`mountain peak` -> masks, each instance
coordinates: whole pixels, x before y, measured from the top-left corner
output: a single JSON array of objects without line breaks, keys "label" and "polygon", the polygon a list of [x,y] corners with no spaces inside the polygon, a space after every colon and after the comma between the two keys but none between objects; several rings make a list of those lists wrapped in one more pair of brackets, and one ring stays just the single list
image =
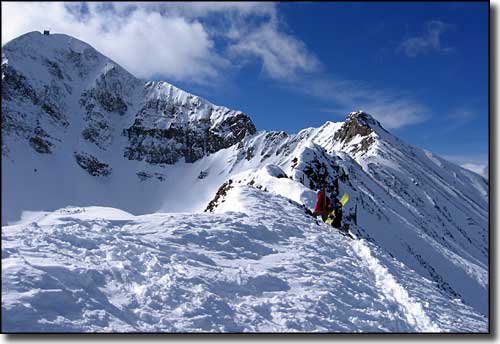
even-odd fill
[{"label": "mountain peak", "polygon": [[[20,136],[39,154],[49,154],[58,149],[63,151],[63,138],[72,135],[80,140],[75,146],[89,146],[87,152],[96,150],[93,155],[95,161],[102,159],[105,151],[120,149],[119,154],[130,160],[144,161],[150,164],[173,164],[183,158],[188,162],[194,162],[204,156],[229,147],[242,140],[245,136],[254,134],[256,130],[250,118],[242,112],[215,105],[165,82],[145,82],[136,78],[118,64],[86,43],[65,34],[43,34],[34,30],[6,43],[2,50],[2,120],[11,122],[6,130],[2,126],[2,134],[11,137]],[[118,145],[120,135],[126,137],[127,145],[123,147]],[[70,159],[77,159],[74,153],[81,148],[69,149]],[[2,144],[2,152],[6,154],[8,147],[17,143]]]},{"label": "mountain peak", "polygon": [[333,142],[340,144],[339,148],[346,151],[354,156],[368,152],[375,143],[378,137],[387,138],[386,131],[380,123],[369,114],[361,110],[358,111],[350,112],[347,116],[345,121],[340,123],[340,127],[336,126],[333,138]]},{"label": "mountain peak", "polygon": [[92,46],[74,37],[64,34],[51,34],[47,35],[43,34],[38,31],[32,31],[13,39],[5,44],[3,49],[11,50],[15,50],[19,49],[24,50],[31,48],[32,49],[36,49],[40,54],[48,51],[70,49],[77,52],[82,52],[88,49],[95,50]]},{"label": "mountain peak", "polygon": [[339,142],[349,143],[355,136],[367,137],[377,129],[375,128],[381,127],[380,123],[377,121],[370,115],[362,111],[350,112],[339,130],[337,130],[334,136],[334,139]]},{"label": "mountain peak", "polygon": [[359,111],[350,112],[346,118],[346,123],[357,125],[369,128],[373,130],[376,130],[376,128],[383,128],[379,121],[378,121],[371,115],[361,110],[357,110]]},{"label": "mountain peak", "polygon": [[33,31],[22,35],[6,43],[2,48],[2,63],[5,67],[2,72],[7,73],[11,72],[22,76],[30,86],[37,86],[53,84],[51,80],[57,80],[66,90],[74,86],[74,82],[90,79],[102,71],[107,72],[111,70],[110,66],[118,64],[96,50],[91,45],[71,36],[63,34],[43,34],[37,31]]}]

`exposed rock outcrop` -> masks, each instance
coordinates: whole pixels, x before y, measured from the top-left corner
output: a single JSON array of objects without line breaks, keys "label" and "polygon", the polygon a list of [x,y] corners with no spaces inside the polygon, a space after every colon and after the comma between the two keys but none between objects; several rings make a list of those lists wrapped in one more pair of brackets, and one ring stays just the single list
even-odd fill
[{"label": "exposed rock outcrop", "polygon": [[74,156],[77,164],[91,175],[94,176],[107,176],[111,174],[112,168],[108,164],[101,162],[95,157],[87,153],[83,152],[74,152]]},{"label": "exposed rock outcrop", "polygon": [[358,112],[351,112],[342,126],[334,135],[333,139],[344,144],[345,145],[350,143],[355,137],[360,136],[361,140],[352,148],[351,153],[366,152],[370,149],[375,142],[375,140],[371,135],[377,127],[384,130],[378,121],[368,114],[359,110]]},{"label": "exposed rock outcrop", "polygon": [[224,198],[229,190],[233,187],[232,184],[233,182],[230,178],[229,180],[221,185],[217,192],[215,196],[209,203],[204,211],[207,212],[214,212],[214,211],[217,207],[219,205],[225,201]]}]

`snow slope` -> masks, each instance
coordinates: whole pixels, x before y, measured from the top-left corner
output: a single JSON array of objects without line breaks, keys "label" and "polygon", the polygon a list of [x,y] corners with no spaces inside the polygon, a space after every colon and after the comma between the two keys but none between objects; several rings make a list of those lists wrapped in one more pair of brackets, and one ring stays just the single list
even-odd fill
[{"label": "snow slope", "polygon": [[42,216],[35,222],[27,222],[3,228],[2,268],[2,324],[4,331],[99,331],[132,332],[162,331],[175,332],[372,332],[387,331],[396,332],[487,331],[487,319],[457,300],[450,299],[431,282],[415,273],[368,242],[350,240],[323,224],[318,224],[296,203],[252,187],[237,185],[228,192],[225,207],[214,213],[192,214],[170,214],[164,213],[136,216],[111,208],[65,208]]},{"label": "snow slope", "polygon": [[[385,130],[373,117],[361,111],[349,113],[345,121],[302,130],[296,134],[256,131],[248,115],[215,105],[164,82],[143,82],[85,43],[65,35],[44,36],[37,32],[26,34],[4,45],[2,52],[2,267],[4,303],[1,308],[16,319],[25,316],[47,329],[57,329],[94,330],[147,331],[158,326],[166,330],[240,330],[399,331],[485,331],[489,309],[488,288],[488,183],[484,178],[404,142]],[[288,252],[273,265],[296,263],[292,256],[303,250],[311,254],[300,257],[301,265],[279,278],[291,286],[309,273],[320,288],[342,285],[336,278],[343,274],[366,284],[352,286],[384,300],[379,308],[358,308],[370,313],[356,325],[345,303],[357,309],[358,305],[349,301],[353,294],[326,290],[341,299],[329,298],[324,313],[299,297],[296,305],[307,305],[297,326],[291,319],[297,313],[287,301],[288,294],[273,295],[285,305],[277,317],[288,320],[271,321],[248,304],[245,317],[224,322],[213,312],[203,325],[194,325],[196,316],[209,317],[209,306],[201,313],[172,313],[176,309],[160,289],[160,277],[153,288],[163,299],[155,299],[157,306],[145,312],[147,320],[131,317],[145,304],[136,300],[121,307],[107,295],[88,290],[94,282],[110,293],[108,282],[115,284],[121,299],[131,299],[130,285],[147,290],[146,263],[132,257],[122,258],[125,285],[120,286],[116,276],[97,267],[108,251],[142,255],[140,249],[129,251],[135,242],[145,242],[150,256],[168,263],[171,251],[181,255],[187,271],[194,273],[184,250],[211,258],[219,275],[205,281],[212,272],[201,269],[193,280],[214,295],[202,302],[228,305],[238,315],[238,306],[216,291],[225,272],[231,277],[241,259],[251,259],[252,271],[268,272],[273,251]],[[350,199],[344,210],[344,221],[362,241],[350,243],[304,216],[305,208],[312,209],[323,178],[331,189],[337,180],[340,194],[349,193]],[[46,279],[63,291],[48,291],[55,298],[81,290],[73,314],[57,320],[65,310],[52,303],[38,306],[36,298],[45,297]],[[49,276],[30,262],[35,258],[50,266],[61,266],[83,276],[68,285],[61,275]],[[349,262],[362,261],[361,266],[339,265],[329,280],[320,282],[320,276],[328,276],[330,267],[313,265],[318,261],[330,262],[335,254]],[[154,319],[167,318],[178,315],[171,325],[158,324]],[[147,228],[159,235],[143,236],[140,228]],[[393,318],[394,323],[378,319],[374,313]],[[190,295],[195,283],[184,290],[178,295]],[[168,253],[152,249],[162,242]],[[319,272],[305,272],[305,266],[316,266]],[[219,262],[215,257],[222,256],[235,262]],[[243,324],[250,319],[255,319],[255,327]],[[263,307],[265,314],[280,308]],[[177,233],[186,239],[176,245]],[[307,307],[321,312],[316,318]],[[185,296],[175,307],[191,300]],[[274,279],[265,279],[264,284],[274,285]],[[26,308],[25,298],[36,305]],[[84,276],[97,274],[95,282]],[[311,284],[306,293],[316,295]],[[202,247],[213,244],[209,254]],[[253,237],[265,229],[265,237]],[[315,234],[321,241],[309,241]],[[163,268],[154,273],[168,274]],[[82,265],[86,258],[94,263]],[[298,247],[306,239],[306,248]],[[222,197],[229,185],[230,193]]]},{"label": "snow slope", "polygon": [[[351,198],[344,211],[345,216],[353,215],[357,209],[358,235],[369,240],[425,277],[433,280],[453,298],[460,298],[483,314],[488,314],[488,205],[487,201],[488,185],[484,179],[438,157],[429,158],[429,153],[404,143],[378,126],[369,135],[374,138],[369,149],[353,151],[367,136],[355,135],[352,141],[337,143],[333,148],[329,143],[335,141],[336,134],[352,118],[369,116],[361,112],[348,115],[346,123],[327,123],[323,127],[306,129],[294,135],[278,132],[260,132],[243,140],[240,145],[216,153],[205,160],[195,163],[192,168],[197,171],[210,171],[203,182],[208,190],[228,179],[243,180],[303,204],[312,209],[315,203],[315,193],[319,188],[324,175],[331,186],[338,177],[340,194],[348,193]],[[279,167],[285,177],[269,183],[266,170],[270,164]],[[182,185],[199,185],[181,177]],[[204,208],[196,208],[192,211],[199,211]],[[170,210],[167,205],[163,210]]]},{"label": "snow slope", "polygon": [[[232,146],[246,136],[255,132],[255,128],[249,117],[238,111],[215,105],[164,82],[145,82],[136,78],[87,44],[72,37],[60,34],[43,35],[38,32],[30,32],[13,40],[2,46],[2,154],[3,160],[2,225],[18,220],[22,212],[28,210],[54,210],[69,204],[111,206],[142,214],[158,210],[164,190],[153,182],[166,179],[163,166],[185,161],[193,162],[221,149]],[[130,200],[131,193],[137,195],[135,200]]]}]

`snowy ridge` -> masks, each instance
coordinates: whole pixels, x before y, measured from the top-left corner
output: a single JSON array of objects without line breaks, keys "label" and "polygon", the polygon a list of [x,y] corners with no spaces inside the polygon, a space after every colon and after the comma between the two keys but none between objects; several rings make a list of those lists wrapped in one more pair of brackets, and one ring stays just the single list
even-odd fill
[{"label": "snowy ridge", "polygon": [[[2,50],[2,215],[2,262],[4,326],[13,332],[27,322],[31,331],[303,331],[342,332],[363,331],[434,332],[487,331],[488,297],[488,182],[480,176],[394,137],[366,112],[358,111],[348,114],[344,122],[327,122],[319,128],[307,128],[295,134],[258,131],[245,113],[218,106],[164,82],[143,82],[85,43],[65,35],[44,36],[34,32],[7,43]],[[344,209],[344,221],[360,240],[353,242],[310,216],[323,180],[351,197]],[[45,300],[57,300],[73,306],[64,310]]]},{"label": "snowy ridge", "polygon": [[209,120],[213,128],[215,128],[225,121],[233,117],[237,113],[241,114],[241,113],[222,106],[217,106],[212,104],[200,97],[193,95],[166,82],[163,81],[159,82],[147,82],[145,86],[146,90],[146,101],[162,101],[183,107],[192,108],[192,111],[180,113],[181,116],[176,116],[174,120],[176,124],[182,123],[186,124],[196,122],[202,120]]},{"label": "snowy ridge", "polygon": [[[212,331],[219,332],[272,331],[314,331],[325,332],[390,331],[404,332],[423,331],[485,331],[486,320],[468,307],[443,295],[430,281],[423,279],[403,265],[394,264],[384,267],[382,261],[392,260],[383,255],[376,257],[368,247],[369,243],[353,242],[306,215],[300,207],[284,198],[251,187],[237,186],[228,193],[234,206],[219,214],[158,214],[135,216],[107,208],[64,208],[38,221],[3,228],[3,279],[7,288],[3,288],[3,327],[11,331],[19,329],[39,331]],[[47,299],[63,301],[66,306],[61,308],[43,301]],[[397,280],[397,275],[404,275],[404,290]],[[419,304],[414,298],[423,297],[430,303]],[[276,223],[276,218],[285,218],[289,221]],[[386,274],[389,267],[396,275]]]},{"label": "snowy ridge", "polygon": [[[287,176],[314,190],[318,190],[322,172],[330,176],[347,176],[340,183],[341,193],[348,192],[352,200],[348,205],[345,213],[349,214],[357,203],[362,209],[358,221],[364,227],[362,237],[368,238],[424,275],[433,279],[453,296],[465,299],[486,314],[488,305],[487,298],[477,298],[478,287],[487,293],[487,204],[484,197],[487,193],[487,182],[476,174],[472,180],[470,173],[439,158],[434,158],[441,165],[429,161],[424,151],[408,145],[388,133],[380,126],[366,135],[377,138],[366,151],[359,151],[353,159],[343,151],[352,152],[361,140],[359,134],[353,136],[347,146],[329,146],[328,142],[334,138],[343,125],[329,122],[319,129],[308,129],[291,136],[284,133],[261,133],[243,142],[243,158],[237,159],[239,165],[250,167],[256,160],[262,163],[274,163],[281,167]],[[314,205],[313,198],[301,198],[285,192],[285,196],[305,204],[311,209]],[[481,185],[479,189],[471,188],[467,181],[475,180],[475,187]],[[354,119],[357,113],[350,113],[349,118]],[[313,171],[323,171],[315,176]]]}]

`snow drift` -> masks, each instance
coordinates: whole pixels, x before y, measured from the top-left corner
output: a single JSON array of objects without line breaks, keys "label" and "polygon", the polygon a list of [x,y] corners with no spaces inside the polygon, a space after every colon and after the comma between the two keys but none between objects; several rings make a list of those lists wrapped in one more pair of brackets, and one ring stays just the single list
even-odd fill
[{"label": "snow drift", "polygon": [[450,299],[433,284],[364,240],[351,241],[324,224],[317,224],[296,202],[247,186],[236,186],[228,192],[225,207],[214,214],[157,214],[134,216],[112,208],[66,208],[41,216],[37,221],[3,227],[3,314],[2,319],[4,331],[86,331],[143,332],[151,331],[186,332],[305,332],[369,332],[388,331],[397,332],[486,331],[486,319],[458,300]]}]

